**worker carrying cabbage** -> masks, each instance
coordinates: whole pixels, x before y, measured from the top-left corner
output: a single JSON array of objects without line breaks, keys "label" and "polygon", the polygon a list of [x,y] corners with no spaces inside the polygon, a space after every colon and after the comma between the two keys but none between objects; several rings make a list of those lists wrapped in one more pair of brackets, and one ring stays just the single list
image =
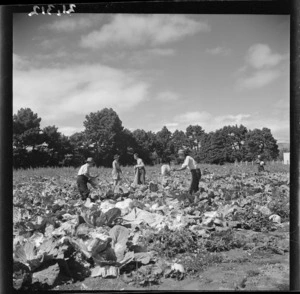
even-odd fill
[{"label": "worker carrying cabbage", "polygon": [[257,161],[256,159],[255,164],[257,164],[258,172],[260,172],[264,171],[264,167],[265,163],[263,160],[262,162],[261,155],[258,155],[257,157]]}]

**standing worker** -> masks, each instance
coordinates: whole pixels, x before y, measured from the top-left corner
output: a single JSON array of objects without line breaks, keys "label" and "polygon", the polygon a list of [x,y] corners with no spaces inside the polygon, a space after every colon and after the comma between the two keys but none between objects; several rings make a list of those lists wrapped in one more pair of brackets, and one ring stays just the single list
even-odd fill
[{"label": "standing worker", "polygon": [[114,162],[113,160],[112,166],[113,170],[112,171],[112,175],[114,183],[114,189],[113,189],[115,193],[115,189],[121,179],[120,174],[122,173],[119,163],[119,157],[120,157],[119,155],[115,155],[114,158]]},{"label": "standing worker", "polygon": [[161,175],[162,177],[161,182],[164,187],[167,186],[168,186],[169,182],[172,182],[170,181],[171,171],[170,162],[169,158],[163,158],[162,161],[163,165],[161,167]]},{"label": "standing worker", "polygon": [[259,165],[257,166],[258,170],[258,173],[262,171],[264,171],[264,163],[265,165],[264,161],[261,160],[261,155],[258,155],[257,157],[257,161],[256,159],[255,164]]},{"label": "standing worker", "polygon": [[[87,186],[87,183],[92,179],[98,177],[98,175],[93,177],[90,174],[90,168],[95,165],[93,158],[89,157],[88,159],[87,157],[86,163],[80,167],[77,178],[77,184],[81,197],[82,200],[86,200],[89,196],[90,191],[89,190]],[[93,201],[95,200],[91,199],[92,202],[95,202]]]},{"label": "standing worker", "polygon": [[[183,151],[182,149],[178,151],[179,158],[182,160],[184,159],[184,161],[181,168],[176,169],[176,168],[171,169],[174,171],[178,171],[185,170],[187,167],[190,171],[192,176],[192,179],[189,190],[189,194],[191,195],[199,190],[199,182],[201,178],[201,173],[200,168],[198,168],[197,162],[190,156],[189,155],[189,151],[187,150]],[[190,198],[189,201],[191,202]],[[196,202],[196,197],[195,200]]]},{"label": "standing worker", "polygon": [[134,166],[135,174],[134,184],[145,184],[145,175],[146,173],[145,166],[142,159],[140,158],[139,157],[137,153],[135,153],[134,156],[134,158],[137,162],[138,163]]}]

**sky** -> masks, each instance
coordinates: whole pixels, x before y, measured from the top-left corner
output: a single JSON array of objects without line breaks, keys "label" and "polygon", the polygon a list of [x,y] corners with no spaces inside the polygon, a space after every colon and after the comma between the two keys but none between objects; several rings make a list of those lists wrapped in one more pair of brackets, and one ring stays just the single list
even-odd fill
[{"label": "sky", "polygon": [[113,108],[119,116],[124,127],[132,131],[136,129],[157,132],[165,126],[173,133],[176,129],[184,130],[190,125],[200,125],[207,133],[228,125],[242,124],[249,129],[269,127],[277,143],[290,142],[289,115],[290,20],[288,15],[156,14],[87,14],[73,13],[69,15],[35,15],[30,17],[26,14],[16,13],[13,19],[13,111],[14,115],[21,108],[29,108],[41,118],[41,127],[55,125],[61,133],[68,136],[84,130],[83,123],[87,114],[106,108]]}]

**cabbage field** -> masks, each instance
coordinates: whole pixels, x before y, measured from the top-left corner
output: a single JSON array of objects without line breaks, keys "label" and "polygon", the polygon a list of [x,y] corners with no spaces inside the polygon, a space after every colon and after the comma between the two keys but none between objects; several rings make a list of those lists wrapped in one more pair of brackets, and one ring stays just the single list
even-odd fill
[{"label": "cabbage field", "polygon": [[99,178],[90,185],[91,195],[95,202],[81,200],[76,183],[77,168],[45,168],[14,171],[13,184],[13,285],[15,289],[26,290],[195,290],[289,290],[289,167],[281,164],[265,166],[266,171],[258,174],[254,165],[200,165],[202,176],[199,184],[200,190],[187,203],[190,172],[172,172],[170,177],[161,178],[160,166],[146,167],[146,185],[132,185],[134,174],[133,167],[122,167],[123,175],[121,183],[114,193],[112,188],[111,168],[95,168],[94,173],[99,173]]}]

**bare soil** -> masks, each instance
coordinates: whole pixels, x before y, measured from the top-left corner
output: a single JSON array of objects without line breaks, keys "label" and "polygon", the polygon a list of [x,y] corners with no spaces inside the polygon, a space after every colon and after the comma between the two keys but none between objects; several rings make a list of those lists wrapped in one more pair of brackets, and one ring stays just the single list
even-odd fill
[{"label": "bare soil", "polygon": [[227,291],[231,290],[242,291],[262,291],[266,290],[281,291],[289,291],[289,253],[277,254],[262,250],[258,250],[253,253],[240,249],[235,249],[225,252],[217,253],[223,256],[223,262],[208,267],[193,277],[190,276],[180,281],[170,278],[166,279],[162,277],[161,284],[144,287],[129,284],[123,281],[122,276],[113,279],[95,278],[90,277],[82,281],[78,281],[72,284],[61,285],[56,287],[55,290],[96,290],[105,291],[109,290],[122,291],[173,290],[197,290],[201,291],[206,290],[220,290]]}]

